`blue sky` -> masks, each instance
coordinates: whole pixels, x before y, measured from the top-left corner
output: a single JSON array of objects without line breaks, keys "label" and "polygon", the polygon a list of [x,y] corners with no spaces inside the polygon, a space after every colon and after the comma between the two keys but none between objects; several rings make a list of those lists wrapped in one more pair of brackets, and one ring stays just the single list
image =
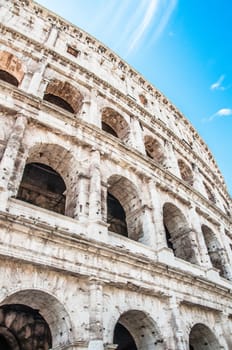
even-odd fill
[{"label": "blue sky", "polygon": [[232,194],[232,38],[232,0],[226,0],[68,0],[39,0],[38,2],[91,34],[101,41],[118,54],[143,75],[149,81],[165,94],[190,121],[207,144],[212,152],[223,174],[230,194]]}]

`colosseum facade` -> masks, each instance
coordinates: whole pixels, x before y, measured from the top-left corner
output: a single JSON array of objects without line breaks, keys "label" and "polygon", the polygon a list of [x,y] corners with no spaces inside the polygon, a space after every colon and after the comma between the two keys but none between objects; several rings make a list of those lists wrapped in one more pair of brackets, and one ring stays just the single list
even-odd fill
[{"label": "colosseum facade", "polygon": [[190,123],[167,98],[117,55],[95,38],[30,0],[1,0],[0,7],[1,28],[0,47],[0,240],[0,267],[1,271],[0,306],[0,348],[6,350],[46,350],[50,349],[87,350],[232,350],[232,250],[231,200],[221,173],[207,146]]}]

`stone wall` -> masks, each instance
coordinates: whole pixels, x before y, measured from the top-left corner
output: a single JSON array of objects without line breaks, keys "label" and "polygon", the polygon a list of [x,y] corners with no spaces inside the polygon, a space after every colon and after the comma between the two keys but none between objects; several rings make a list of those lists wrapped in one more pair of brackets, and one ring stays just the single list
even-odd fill
[{"label": "stone wall", "polygon": [[[0,48],[0,259],[1,278],[0,299],[0,345],[10,350],[20,347],[26,350],[34,340],[36,349],[107,350],[111,349],[144,350],[230,349],[232,326],[231,292],[232,270],[232,239],[231,200],[220,172],[206,145],[183,115],[154,87],[112,52],[91,36],[31,1],[4,0],[0,6],[1,29]],[[39,319],[41,328],[31,321],[33,317]],[[6,310],[2,318],[1,310]]]}]

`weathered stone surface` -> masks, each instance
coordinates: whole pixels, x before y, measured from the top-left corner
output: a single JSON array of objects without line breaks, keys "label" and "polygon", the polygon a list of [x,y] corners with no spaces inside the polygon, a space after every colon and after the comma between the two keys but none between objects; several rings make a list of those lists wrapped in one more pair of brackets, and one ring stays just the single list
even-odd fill
[{"label": "weathered stone surface", "polygon": [[208,148],[185,117],[164,96],[120,58],[91,36],[31,1],[2,0],[0,15],[1,25],[0,90],[0,348],[7,350],[45,349],[92,350],[176,350],[231,349],[232,317],[232,241],[231,202],[221,174]]}]

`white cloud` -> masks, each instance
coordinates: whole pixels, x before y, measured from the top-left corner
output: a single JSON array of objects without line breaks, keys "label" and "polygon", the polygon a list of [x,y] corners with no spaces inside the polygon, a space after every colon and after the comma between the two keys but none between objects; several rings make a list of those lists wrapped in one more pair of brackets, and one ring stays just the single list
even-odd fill
[{"label": "white cloud", "polygon": [[221,75],[217,81],[210,86],[210,89],[213,90],[219,90],[223,91],[228,89],[232,86],[231,85],[225,86],[223,83],[225,79],[225,75]]},{"label": "white cloud", "polygon": [[216,118],[221,117],[223,117],[232,116],[232,109],[228,108],[223,108],[219,110],[208,118],[204,119],[203,120],[203,121],[208,122],[210,122]]},{"label": "white cloud", "polygon": [[129,48],[128,53],[132,51],[133,50],[135,46],[137,46],[142,38],[143,35],[151,23],[152,19],[157,11],[158,11],[159,5],[159,0],[151,0],[151,1],[145,13],[141,23],[140,23],[133,36],[132,41]]}]

